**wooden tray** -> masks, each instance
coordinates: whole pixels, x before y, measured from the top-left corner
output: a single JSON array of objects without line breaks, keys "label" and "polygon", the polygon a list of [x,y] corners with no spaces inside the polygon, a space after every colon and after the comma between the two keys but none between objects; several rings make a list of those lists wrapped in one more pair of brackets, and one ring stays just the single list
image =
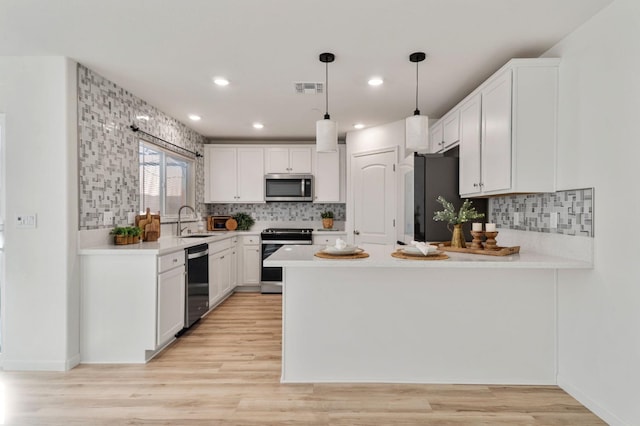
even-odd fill
[{"label": "wooden tray", "polygon": [[444,251],[465,253],[474,254],[497,256],[504,256],[511,255],[519,253],[520,246],[506,247],[496,246],[496,250],[477,249],[466,247],[468,248],[463,248],[451,247],[449,242],[445,242],[441,243],[438,243],[438,249]]},{"label": "wooden tray", "polygon": [[361,251],[353,254],[343,255],[337,255],[321,252],[316,252],[315,255],[317,257],[327,259],[355,259],[368,258],[369,254],[363,251]]},{"label": "wooden tray", "polygon": [[143,241],[156,241],[160,236],[160,222],[161,218],[159,213],[157,214],[151,214],[149,208],[146,209],[146,214],[142,215],[136,215],[135,220],[135,226],[141,228],[142,232],[141,236]]},{"label": "wooden tray", "polygon": [[449,256],[443,253],[439,253],[434,255],[425,256],[413,255],[409,255],[402,252],[402,249],[398,249],[390,255],[395,258],[413,260],[445,260],[449,258]]}]

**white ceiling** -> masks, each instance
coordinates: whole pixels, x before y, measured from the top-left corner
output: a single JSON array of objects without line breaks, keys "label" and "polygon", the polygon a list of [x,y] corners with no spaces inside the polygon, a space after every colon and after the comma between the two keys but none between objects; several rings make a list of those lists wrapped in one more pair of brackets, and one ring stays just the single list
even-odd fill
[{"label": "white ceiling", "polygon": [[[438,118],[511,57],[537,57],[612,1],[610,0],[195,0],[0,0],[0,55],[63,55],[78,61],[204,135],[218,139],[314,139],[315,121],[324,116],[324,95],[295,95],[294,81],[325,81],[325,67],[317,58],[324,50],[336,54],[336,61],[329,65],[329,111],[343,136],[358,121],[370,126],[398,120],[412,114],[415,104],[415,65],[407,58],[413,51],[425,51],[428,59],[420,64],[420,109],[423,114]],[[226,76],[232,83],[223,89],[212,84],[213,76]],[[379,87],[367,86],[369,76],[383,76],[385,83]],[[201,122],[191,122],[187,117],[191,112],[202,116]],[[262,121],[266,127],[259,131],[252,128],[253,121]]]}]

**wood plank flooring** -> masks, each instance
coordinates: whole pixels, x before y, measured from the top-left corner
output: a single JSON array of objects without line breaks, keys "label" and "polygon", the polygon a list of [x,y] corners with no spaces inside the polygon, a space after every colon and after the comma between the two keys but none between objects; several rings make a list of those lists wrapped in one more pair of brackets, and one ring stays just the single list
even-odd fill
[{"label": "wood plank flooring", "polygon": [[0,380],[4,385],[6,413],[5,424],[13,425],[343,425],[604,425],[602,421],[558,387],[550,386],[420,385],[374,384],[280,384],[281,334],[281,296],[240,293],[234,295],[148,365],[82,365],[66,373],[36,372],[1,372]]}]

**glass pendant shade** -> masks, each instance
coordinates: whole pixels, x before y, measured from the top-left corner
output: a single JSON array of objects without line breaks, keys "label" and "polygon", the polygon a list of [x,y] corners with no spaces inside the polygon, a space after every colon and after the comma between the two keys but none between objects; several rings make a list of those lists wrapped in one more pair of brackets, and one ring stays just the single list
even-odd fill
[{"label": "glass pendant shade", "polygon": [[338,140],[337,131],[337,123],[329,119],[324,119],[316,121],[316,152],[333,152],[337,151]]},{"label": "glass pendant shade", "polygon": [[411,152],[424,153],[429,153],[429,140],[428,117],[423,115],[413,115],[405,119],[405,155]]}]

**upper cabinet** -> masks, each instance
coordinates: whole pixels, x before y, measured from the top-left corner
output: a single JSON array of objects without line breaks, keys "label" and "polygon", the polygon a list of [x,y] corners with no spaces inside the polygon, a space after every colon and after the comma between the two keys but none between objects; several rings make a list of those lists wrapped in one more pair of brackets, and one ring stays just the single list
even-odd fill
[{"label": "upper cabinet", "polygon": [[311,146],[305,147],[281,147],[265,148],[265,173],[294,174],[312,174],[312,154],[313,150]]},{"label": "upper cabinet", "polygon": [[485,196],[513,193],[555,192],[555,162],[557,123],[558,72],[559,60],[554,58],[534,59],[514,59],[506,64],[456,107],[459,112],[460,176],[460,195],[464,197]]},{"label": "upper cabinet", "polygon": [[346,146],[341,144],[336,152],[313,152],[314,166],[314,202],[319,203],[345,203],[345,168]]},{"label": "upper cabinet", "polygon": [[252,146],[239,147],[220,145],[207,145],[205,149],[205,202],[212,203],[264,203],[264,148]]},{"label": "upper cabinet", "polygon": [[430,129],[430,152],[434,153],[438,152],[442,152],[454,147],[460,141],[460,110],[456,108],[447,113],[444,117],[434,124]]}]

